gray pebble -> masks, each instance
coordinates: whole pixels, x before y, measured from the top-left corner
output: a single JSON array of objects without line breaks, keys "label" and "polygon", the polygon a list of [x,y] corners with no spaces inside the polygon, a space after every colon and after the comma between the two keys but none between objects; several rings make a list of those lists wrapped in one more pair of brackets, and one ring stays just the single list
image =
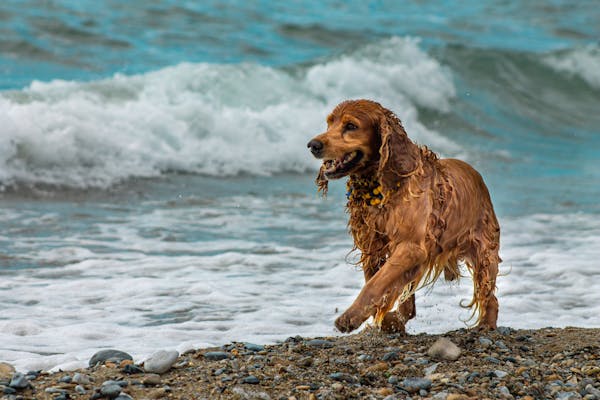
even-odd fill
[{"label": "gray pebble", "polygon": [[495,330],[502,335],[509,335],[515,331],[513,329],[509,327],[500,326]]},{"label": "gray pebble", "polygon": [[244,347],[248,350],[256,352],[265,350],[264,349],[264,346],[251,343],[244,343]]},{"label": "gray pebble", "polygon": [[122,387],[118,384],[114,383],[114,381],[106,381],[108,382],[103,383],[100,389],[100,393],[104,396],[108,397],[112,399],[118,397],[122,390]]},{"label": "gray pebble", "polygon": [[480,338],[479,336],[479,343],[484,347],[489,347],[493,344],[492,340],[489,339],[485,337],[481,336]]},{"label": "gray pebble", "polygon": [[338,381],[350,383],[356,383],[357,379],[353,376],[352,375],[345,373],[337,372],[329,375],[330,378],[336,381]]},{"label": "gray pebble", "polygon": [[133,400],[133,398],[127,394],[122,392],[113,400]]},{"label": "gray pebble", "polygon": [[153,386],[160,385],[162,382],[160,375],[151,373],[144,376],[142,383],[147,386]]},{"label": "gray pebble", "polygon": [[80,394],[84,394],[86,393],[86,389],[81,385],[77,385],[76,387],[75,385],[75,391]]},{"label": "gray pebble", "polygon": [[477,372],[471,372],[467,377],[467,381],[469,382],[473,382],[475,378],[481,377],[479,376],[481,375]]},{"label": "gray pebble", "polygon": [[399,381],[398,377],[395,375],[391,375],[388,379],[388,383],[394,385],[398,383]]},{"label": "gray pebble", "polygon": [[47,393],[54,394],[58,394],[56,393],[62,394],[66,393],[66,390],[56,387],[49,387],[44,390]]},{"label": "gray pebble", "polygon": [[102,364],[109,360],[114,362],[118,364],[122,361],[127,360],[133,360],[132,356],[124,352],[118,350],[110,349],[102,350],[94,354],[89,361],[89,366],[92,367],[96,366],[98,364]]},{"label": "gray pebble", "polygon": [[454,361],[458,359],[461,351],[459,347],[447,338],[442,337],[437,340],[428,350],[428,355],[433,358],[441,359],[443,360]]},{"label": "gray pebble", "polygon": [[498,390],[504,399],[511,399],[515,397],[510,393],[509,389],[505,386],[500,386],[499,385]]},{"label": "gray pebble", "polygon": [[434,400],[445,400],[448,396],[449,393],[444,391],[437,393],[431,398]]},{"label": "gray pebble", "polygon": [[28,380],[24,374],[17,372],[18,373],[14,373],[10,381],[9,386],[9,387],[17,389],[22,389],[27,388],[30,384],[29,380]]},{"label": "gray pebble", "polygon": [[388,361],[397,360],[399,356],[397,351],[392,351],[383,355],[382,360],[384,361]]},{"label": "gray pebble", "polygon": [[3,388],[3,394],[8,395],[13,395],[17,393],[17,390],[11,387],[6,386],[6,387]]},{"label": "gray pebble", "polygon": [[587,384],[585,387],[585,393],[588,394],[595,396],[598,399],[600,399],[600,390],[596,388],[591,384]]},{"label": "gray pebble", "polygon": [[494,373],[495,376],[501,379],[507,376],[508,374],[507,372],[500,370],[495,370]]},{"label": "gray pebble", "polygon": [[435,363],[430,366],[424,369],[424,371],[425,375],[429,375],[433,374],[439,365],[439,363]]},{"label": "gray pebble", "polygon": [[180,354],[176,351],[169,351],[161,350],[151,355],[144,363],[144,371],[151,373],[156,373],[160,374],[168,371],[177,360]]},{"label": "gray pebble", "polygon": [[79,373],[75,373],[72,378],[72,382],[78,384],[83,385],[87,385],[92,383],[92,380],[90,376],[83,374]]},{"label": "gray pebble", "polygon": [[229,354],[224,352],[214,351],[215,352],[210,352],[204,353],[204,358],[205,358],[212,361],[221,360],[229,358]]},{"label": "gray pebble", "polygon": [[372,360],[372,356],[364,354],[362,354],[358,356],[358,359],[361,361],[368,361]]},{"label": "gray pebble", "polygon": [[321,339],[313,339],[306,342],[307,345],[311,347],[322,348],[331,348],[335,345],[330,341]]},{"label": "gray pebble", "polygon": [[432,380],[425,378],[415,378],[409,377],[411,378],[406,378],[401,382],[401,386],[409,393],[415,393],[421,390],[429,390],[432,385]]},{"label": "gray pebble", "polygon": [[122,372],[126,374],[139,374],[144,373],[144,370],[140,367],[134,364],[128,364],[123,367]]},{"label": "gray pebble", "polygon": [[251,384],[259,384],[260,382],[260,380],[256,377],[251,375],[242,379],[242,383]]},{"label": "gray pebble", "polygon": [[72,377],[69,375],[65,375],[59,379],[59,382],[64,383],[71,383],[72,381]]},{"label": "gray pebble", "polygon": [[503,341],[499,340],[495,342],[495,344],[499,349],[504,350],[509,350],[509,349]]},{"label": "gray pebble", "polygon": [[563,391],[556,393],[555,398],[557,400],[578,400],[582,399],[582,397],[579,393],[575,392],[566,392]]},{"label": "gray pebble", "polygon": [[494,357],[488,356],[483,359],[486,361],[495,364],[501,364],[501,361]]}]

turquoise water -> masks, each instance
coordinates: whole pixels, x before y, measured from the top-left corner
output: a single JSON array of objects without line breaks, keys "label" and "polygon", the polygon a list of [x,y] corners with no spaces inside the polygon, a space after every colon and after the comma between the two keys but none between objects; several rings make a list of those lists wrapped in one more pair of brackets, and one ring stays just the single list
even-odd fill
[{"label": "turquoise water", "polygon": [[[0,357],[24,369],[80,366],[100,347],[117,347],[143,358],[158,348],[184,349],[231,340],[272,341],[295,335],[334,335],[332,322],[360,290],[362,274],[348,263],[355,259],[346,230],[343,182],[332,184],[328,200],[317,197],[313,181],[318,165],[304,146],[309,139],[324,129],[326,115],[339,102],[348,98],[373,98],[399,114],[411,138],[446,156],[463,158],[483,173],[502,224],[503,277],[499,278],[500,324],[522,327],[578,325],[598,326],[600,255],[600,133],[600,10],[595,3],[558,1],[526,5],[503,2],[234,2],[4,1],[0,6],[0,298]],[[458,307],[459,299],[469,297],[470,283],[454,286],[440,284],[430,293],[419,296],[418,314],[411,331],[437,332],[461,327],[468,314]]]}]

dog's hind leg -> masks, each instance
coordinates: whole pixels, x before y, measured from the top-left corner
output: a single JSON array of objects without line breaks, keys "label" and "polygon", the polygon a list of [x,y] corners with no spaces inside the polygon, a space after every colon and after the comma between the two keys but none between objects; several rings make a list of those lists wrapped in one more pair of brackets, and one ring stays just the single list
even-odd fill
[{"label": "dog's hind leg", "polygon": [[482,329],[496,329],[497,325],[498,307],[498,301],[495,295],[496,287],[496,280],[498,272],[498,266],[501,260],[498,254],[500,231],[494,216],[491,220],[487,220],[483,225],[485,230],[474,242],[472,249],[471,260],[472,264],[468,263],[472,273],[474,282],[474,291],[473,298],[469,306],[475,306],[475,310],[480,312],[477,322],[477,328]]}]

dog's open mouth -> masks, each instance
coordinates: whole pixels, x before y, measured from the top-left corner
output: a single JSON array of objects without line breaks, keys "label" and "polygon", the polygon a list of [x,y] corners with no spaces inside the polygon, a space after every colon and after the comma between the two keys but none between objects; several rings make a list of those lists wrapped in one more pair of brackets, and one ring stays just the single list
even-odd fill
[{"label": "dog's open mouth", "polygon": [[323,164],[325,168],[324,172],[325,176],[329,179],[335,179],[340,178],[350,173],[353,168],[356,167],[363,157],[363,153],[359,151],[354,151],[344,155],[342,158],[336,159],[325,160]]}]

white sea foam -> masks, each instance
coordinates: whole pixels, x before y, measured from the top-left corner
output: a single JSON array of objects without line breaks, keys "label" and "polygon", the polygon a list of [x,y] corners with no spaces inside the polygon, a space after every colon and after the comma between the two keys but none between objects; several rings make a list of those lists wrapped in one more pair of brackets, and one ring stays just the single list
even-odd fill
[{"label": "white sea foam", "polygon": [[[352,301],[362,286],[362,273],[344,261],[352,243],[344,226],[342,205],[332,205],[315,197],[248,196],[221,197],[218,203],[193,206],[184,202],[177,206],[150,201],[132,207],[131,212],[97,217],[82,231],[58,230],[56,234],[0,237],[0,241],[9,241],[36,267],[3,271],[0,283],[4,315],[0,323],[0,360],[11,362],[20,370],[82,367],[96,350],[108,347],[126,350],[140,361],[158,349],[175,349],[181,351],[196,347],[221,344],[232,340],[268,343],[294,335],[312,336],[335,335],[332,322]],[[547,326],[600,326],[600,273],[593,260],[600,260],[600,225],[594,216],[583,214],[543,215],[503,219],[502,265],[497,287],[500,306],[499,324],[530,329]],[[409,331],[436,333],[464,327],[470,312],[459,307],[460,301],[471,297],[472,285],[468,278],[455,285],[438,282],[431,291],[423,290],[417,294],[418,317],[409,324]],[[30,227],[43,226],[57,216],[46,212],[35,213],[15,210],[6,216],[10,221],[24,219]]]},{"label": "white sea foam", "polygon": [[234,175],[243,172],[253,174],[271,174],[283,171],[300,172],[315,169],[316,163],[305,149],[305,143],[314,135],[323,130],[325,116],[336,103],[347,98],[374,98],[398,113],[412,137],[446,154],[456,152],[456,146],[449,140],[423,126],[418,119],[417,106],[445,111],[455,91],[449,71],[420,48],[417,40],[409,38],[392,38],[353,53],[294,72],[251,64],[218,65],[214,64],[183,64],[144,74],[132,76],[116,75],[109,79],[86,83],[60,81],[34,82],[24,90],[0,93],[0,184],[17,182],[58,184],[78,187],[107,186],[131,176],[152,177],[169,170],[175,170],[219,176]]},{"label": "white sea foam", "polygon": [[596,45],[587,45],[589,46],[569,50],[547,56],[543,59],[545,63],[555,70],[580,77],[590,85],[595,88],[600,89],[600,47]]}]

